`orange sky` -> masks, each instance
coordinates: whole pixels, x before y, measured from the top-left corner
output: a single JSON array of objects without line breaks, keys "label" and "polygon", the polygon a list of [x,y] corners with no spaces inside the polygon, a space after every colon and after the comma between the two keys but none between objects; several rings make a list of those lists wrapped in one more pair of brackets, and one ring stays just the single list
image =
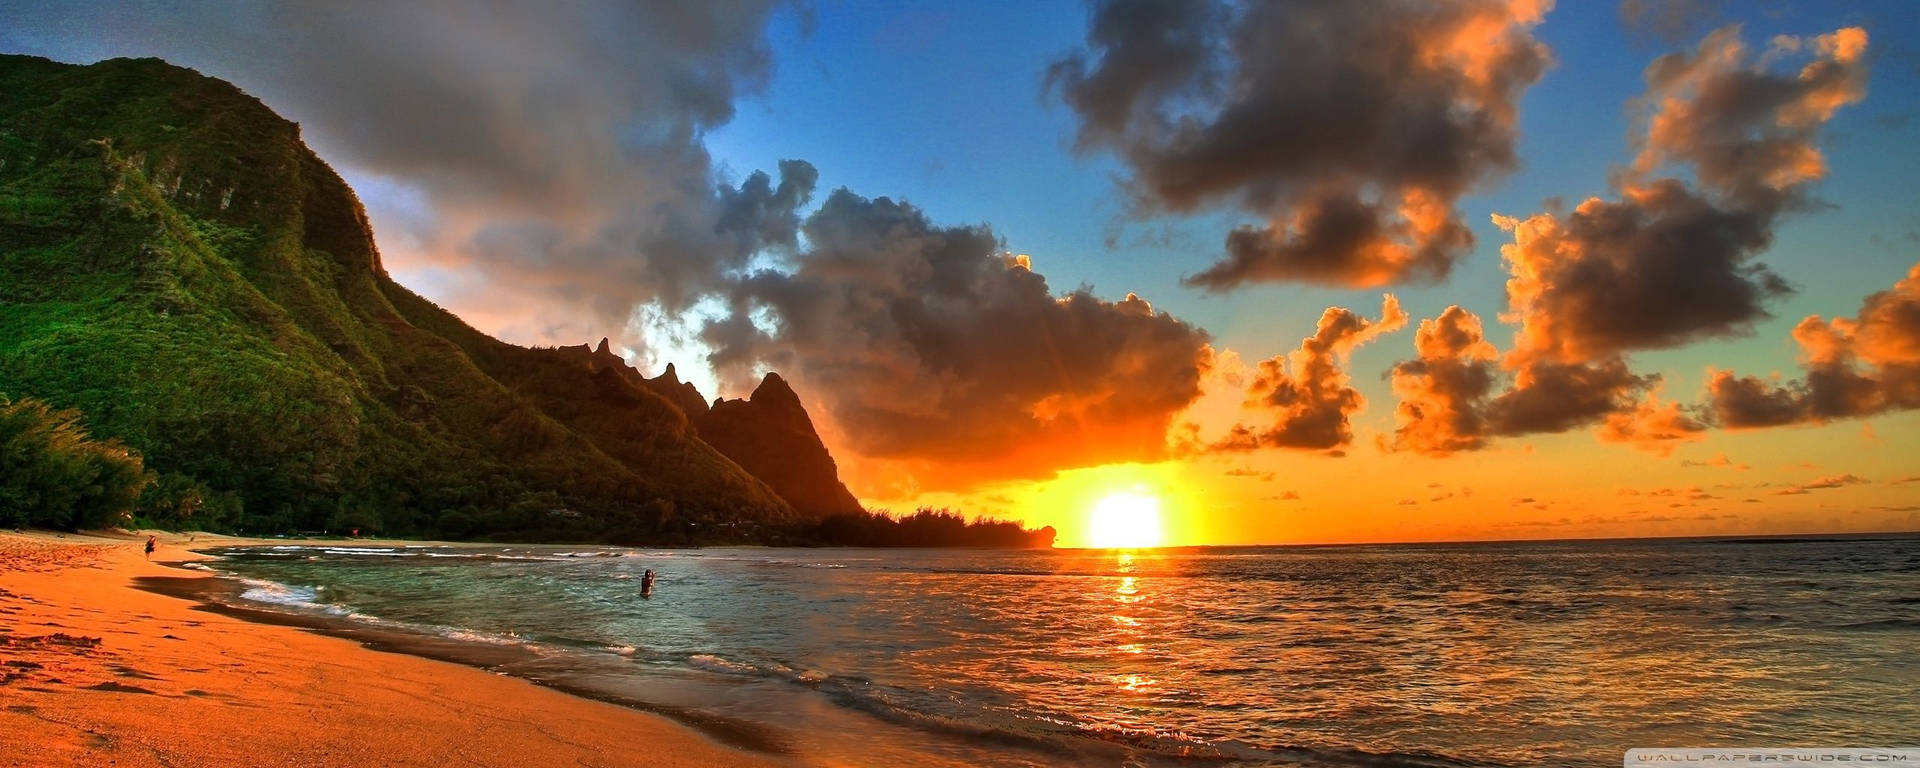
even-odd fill
[{"label": "orange sky", "polygon": [[1377,451],[1364,429],[1349,457],[1337,458],[1270,451],[1241,456],[1210,456],[1148,464],[1119,464],[1064,472],[1052,480],[1010,483],[961,494],[937,493],[891,499],[867,498],[867,504],[901,510],[923,505],[943,505],[1057,528],[1060,547],[1086,544],[1088,513],[1107,494],[1138,489],[1162,498],[1166,545],[1374,542],[1904,531],[1920,530],[1920,466],[1909,459],[1920,454],[1920,414],[1910,413],[1816,427],[1715,433],[1666,457],[1599,442],[1587,431],[1515,440],[1472,455],[1437,458]]}]

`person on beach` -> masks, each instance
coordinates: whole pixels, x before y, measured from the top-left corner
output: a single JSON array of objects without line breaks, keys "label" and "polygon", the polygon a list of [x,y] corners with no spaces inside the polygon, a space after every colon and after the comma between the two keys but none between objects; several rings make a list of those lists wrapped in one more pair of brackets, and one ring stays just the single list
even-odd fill
[{"label": "person on beach", "polygon": [[641,595],[644,597],[650,597],[653,591],[656,574],[652,569],[647,569],[643,575],[641,587]]},{"label": "person on beach", "polygon": [[145,554],[148,560],[150,560],[157,547],[157,536],[151,534],[145,543]]}]

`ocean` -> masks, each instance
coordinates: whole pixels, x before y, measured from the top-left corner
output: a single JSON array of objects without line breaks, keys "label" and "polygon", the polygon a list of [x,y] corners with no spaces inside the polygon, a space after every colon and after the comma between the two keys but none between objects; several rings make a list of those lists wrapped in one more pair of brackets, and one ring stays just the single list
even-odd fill
[{"label": "ocean", "polygon": [[[809,765],[982,766],[1256,765],[1449,766],[1619,765],[1626,748],[1662,746],[1914,746],[1920,737],[1920,537],[1883,537],[1056,551],[761,549],[658,550],[569,546],[290,546],[225,550],[203,566],[230,577],[226,591],[207,598],[277,613],[403,651],[415,637],[436,653],[564,689],[675,716],[720,738]],[[653,597],[639,595],[644,570],[659,573]]]}]

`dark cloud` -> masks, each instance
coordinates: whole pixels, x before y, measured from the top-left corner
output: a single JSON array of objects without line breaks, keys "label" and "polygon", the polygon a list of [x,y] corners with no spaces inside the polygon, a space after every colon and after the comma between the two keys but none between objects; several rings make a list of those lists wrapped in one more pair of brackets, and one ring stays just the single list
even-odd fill
[{"label": "dark cloud", "polygon": [[1757,428],[1867,416],[1888,411],[1920,408],[1920,263],[1891,289],[1866,296],[1856,317],[1827,319],[1809,315],[1792,332],[1802,350],[1804,379],[1786,383],[1716,370],[1707,383],[1713,415],[1721,425],[1737,428]]},{"label": "dark cloud", "polygon": [[1352,387],[1344,368],[1355,348],[1404,326],[1408,317],[1392,294],[1384,296],[1380,320],[1370,321],[1346,308],[1327,308],[1318,322],[1315,334],[1303,340],[1299,348],[1285,356],[1262,361],[1248,389],[1248,407],[1272,415],[1272,423],[1258,426],[1235,425],[1216,450],[1251,450],[1260,448],[1333,449],[1345,446],[1353,440],[1349,417],[1364,406],[1365,399]]},{"label": "dark cloud", "polygon": [[1188,279],[1191,284],[1221,291],[1251,281],[1301,281],[1346,287],[1443,278],[1473,241],[1453,205],[1467,191],[1514,168],[1516,100],[1551,63],[1547,49],[1530,34],[1550,3],[1543,0],[1412,0],[1366,3],[1330,1],[1283,3],[1218,0],[1106,0],[1095,4],[1085,50],[1054,63],[1048,84],[1082,119],[1075,144],[1081,151],[1110,150],[1130,169],[1128,184],[1142,214],[1183,213],[1224,204],[1264,217],[1264,226],[1238,229],[1227,237],[1227,259]]},{"label": "dark cloud", "polygon": [[[1647,69],[1648,90],[1643,100],[1653,111],[1633,172],[1644,175],[1672,162],[1691,166],[1700,184],[1737,209],[1762,212],[1787,208],[1799,203],[1806,184],[1825,176],[1825,163],[1817,144],[1820,130],[1837,110],[1865,97],[1867,32],[1856,26],[1805,39],[1781,35],[1770,41],[1768,51],[1754,58],[1743,44],[1738,25],[1714,31],[1693,52],[1662,55]],[[1781,72],[1770,67],[1770,61],[1809,58],[1800,68]]]},{"label": "dark cloud", "polygon": [[1621,410],[1633,407],[1638,395],[1656,382],[1658,378],[1633,375],[1622,360],[1615,358],[1591,363],[1535,363],[1519,370],[1511,388],[1489,402],[1487,409],[1488,424],[1495,435],[1515,435],[1562,432],[1594,424]]},{"label": "dark cloud", "polygon": [[1675,347],[1704,337],[1741,335],[1766,316],[1765,301],[1789,292],[1788,284],[1763,266],[1745,263],[1771,243],[1770,216],[1720,209],[1670,178],[1637,190],[1619,202],[1590,199],[1562,217],[1543,212],[1524,222],[1500,221],[1514,233],[1515,242],[1502,248],[1514,276],[1509,282],[1509,299],[1523,319],[1519,342],[1529,355],[1562,362],[1577,362],[1629,350]]},{"label": "dark cloud", "polygon": [[731,315],[708,325],[705,334],[716,369],[732,379],[750,378],[761,365],[788,372],[822,403],[851,451],[871,458],[933,463],[915,474],[923,488],[958,488],[987,480],[1048,475],[1059,469],[1163,456],[1169,421],[1199,395],[1200,376],[1213,357],[1204,332],[1130,294],[1118,302],[1102,300],[1083,287],[1058,297],[1025,257],[1007,254],[995,234],[983,227],[938,227],[911,205],[835,191],[802,227],[809,248],[791,257],[790,271],[763,270],[742,281],[731,294]]},{"label": "dark cloud", "polygon": [[503,304],[525,309],[524,316],[487,323],[529,342],[613,335],[639,347],[638,330],[629,328],[637,305],[657,303],[669,312],[683,308],[745,265],[752,251],[791,242],[795,208],[813,187],[812,169],[784,163],[777,180],[755,175],[735,184],[721,177],[702,142],[705,133],[730,121],[739,97],[763,87],[772,64],[764,29],[780,4],[772,0],[721,0],[710,2],[583,0],[565,3],[475,5],[449,0],[397,3],[307,0],[263,4],[223,0],[128,5],[51,0],[0,12],[1,41],[101,56],[160,56],[233,81],[302,125],[306,139],[360,183],[391,265],[456,272],[475,293],[447,297],[454,306],[483,318]]}]

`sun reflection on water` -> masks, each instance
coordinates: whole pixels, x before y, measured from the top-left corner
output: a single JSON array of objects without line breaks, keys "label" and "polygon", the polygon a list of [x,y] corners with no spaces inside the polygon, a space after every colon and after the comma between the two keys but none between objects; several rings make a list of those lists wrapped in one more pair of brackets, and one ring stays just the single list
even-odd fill
[{"label": "sun reflection on water", "polygon": [[1134,575],[1135,559],[1132,553],[1120,552],[1116,554],[1115,571],[1119,574],[1111,598],[1115,606],[1112,618],[1118,629],[1115,639],[1114,652],[1109,655],[1110,664],[1117,669],[1109,676],[1118,690],[1131,694],[1139,694],[1157,685],[1157,680],[1137,670],[1139,665],[1152,663],[1153,659],[1148,644],[1148,629],[1141,615],[1147,596],[1142,578]]}]

